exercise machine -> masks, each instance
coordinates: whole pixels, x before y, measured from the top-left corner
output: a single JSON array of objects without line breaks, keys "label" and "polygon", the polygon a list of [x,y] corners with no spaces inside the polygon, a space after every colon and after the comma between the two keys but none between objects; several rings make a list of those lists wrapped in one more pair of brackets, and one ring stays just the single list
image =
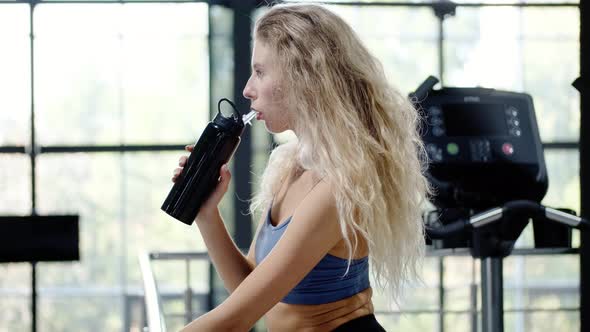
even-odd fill
[{"label": "exercise machine", "polygon": [[527,224],[532,220],[536,247],[569,247],[572,227],[583,230],[590,228],[590,223],[574,214],[572,210],[551,208],[540,204],[548,189],[548,177],[532,99],[528,94],[477,87],[473,88],[444,87],[435,90],[438,79],[430,75],[410,97],[424,120],[422,136],[429,159],[427,176],[434,191],[432,202],[436,209],[425,214],[426,242],[436,248],[468,248],[472,257],[481,260],[482,314],[482,332],[503,332],[503,305],[502,260],[512,252],[516,241]]}]

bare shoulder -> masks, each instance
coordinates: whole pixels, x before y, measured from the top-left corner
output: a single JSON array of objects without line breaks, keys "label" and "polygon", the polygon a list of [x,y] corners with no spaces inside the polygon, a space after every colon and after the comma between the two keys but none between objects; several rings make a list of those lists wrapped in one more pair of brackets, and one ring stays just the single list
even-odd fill
[{"label": "bare shoulder", "polygon": [[334,192],[334,187],[328,180],[320,179],[310,193],[309,198],[307,204],[316,203],[321,205],[325,208],[332,209],[336,209],[336,202]]},{"label": "bare shoulder", "polygon": [[333,187],[328,181],[320,180],[304,199],[293,215],[293,223],[302,223],[315,224],[318,226],[333,226],[338,225],[338,212]]}]

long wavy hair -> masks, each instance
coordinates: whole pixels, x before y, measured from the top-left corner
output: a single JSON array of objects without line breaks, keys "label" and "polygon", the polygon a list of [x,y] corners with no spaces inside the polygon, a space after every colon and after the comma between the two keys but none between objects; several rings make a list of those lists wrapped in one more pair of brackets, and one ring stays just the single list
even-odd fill
[{"label": "long wavy hair", "polygon": [[285,92],[286,112],[291,112],[297,139],[274,148],[262,177],[260,189],[252,199],[251,210],[266,209],[282,183],[298,168],[314,170],[332,185],[337,205],[340,227],[349,252],[349,264],[358,245],[358,236],[362,236],[368,244],[373,275],[378,287],[388,292],[397,303],[400,289],[418,276],[418,268],[425,249],[421,216],[421,209],[430,192],[425,176],[426,156],[418,131],[420,121],[416,110],[408,99],[388,83],[380,62],[372,56],[349,25],[338,16],[320,5],[287,4],[273,6],[257,20],[253,37],[272,49],[281,72],[280,90]]}]

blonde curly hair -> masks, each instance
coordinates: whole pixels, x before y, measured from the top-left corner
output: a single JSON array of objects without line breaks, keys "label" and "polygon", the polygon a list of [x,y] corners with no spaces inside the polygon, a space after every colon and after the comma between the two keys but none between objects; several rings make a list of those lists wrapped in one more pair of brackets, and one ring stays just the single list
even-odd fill
[{"label": "blonde curly hair", "polygon": [[282,183],[295,168],[312,169],[333,185],[339,216],[341,230],[349,251],[349,262],[357,248],[359,235],[367,240],[374,279],[382,290],[387,291],[396,303],[401,288],[418,275],[418,268],[425,249],[421,209],[431,191],[425,177],[426,155],[418,132],[419,120],[418,113],[408,99],[387,82],[380,62],[372,56],[349,25],[338,16],[320,5],[287,4],[273,6],[256,21],[254,38],[272,49],[281,72],[281,91],[288,91],[285,97],[288,112],[296,112],[294,127],[298,139],[274,148],[262,177],[260,189],[252,199],[251,210],[266,209]]}]

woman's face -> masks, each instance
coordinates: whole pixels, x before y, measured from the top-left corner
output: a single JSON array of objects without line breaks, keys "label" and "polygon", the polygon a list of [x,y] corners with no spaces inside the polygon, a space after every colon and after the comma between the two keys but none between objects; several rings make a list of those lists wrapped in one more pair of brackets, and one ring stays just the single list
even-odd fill
[{"label": "woman's face", "polygon": [[243,91],[243,96],[251,101],[251,108],[258,112],[257,119],[264,121],[268,131],[272,133],[280,133],[287,130],[292,129],[287,110],[285,106],[284,97],[279,84],[279,72],[272,49],[262,42],[254,40],[252,59],[252,73]]}]

